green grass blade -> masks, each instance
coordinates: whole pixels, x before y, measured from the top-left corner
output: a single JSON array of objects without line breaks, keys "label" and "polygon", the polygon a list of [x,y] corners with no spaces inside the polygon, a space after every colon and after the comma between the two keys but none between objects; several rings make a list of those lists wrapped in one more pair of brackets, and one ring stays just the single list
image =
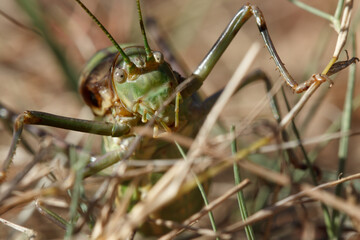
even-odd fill
[{"label": "green grass blade", "polygon": [[80,197],[83,191],[83,185],[84,171],[85,167],[88,163],[88,158],[87,156],[83,156],[79,157],[77,156],[75,148],[71,148],[70,151],[70,159],[72,171],[75,173],[75,180],[73,188],[71,192],[71,202],[69,211],[70,213],[70,220],[68,226],[67,224],[65,239],[71,239],[74,229],[76,223],[79,216],[78,211]]},{"label": "green grass blade", "polygon": [[[299,143],[299,146],[305,159],[307,167],[309,170],[314,185],[318,185],[317,177],[312,165],[310,158],[304,147],[302,143],[300,134],[295,123],[294,118],[291,122],[291,125],[294,133]],[[321,204],[321,207],[323,212],[326,229],[329,239],[333,239],[335,235],[334,226],[332,223],[330,213],[328,208],[325,204]],[[291,108],[290,106],[283,87],[282,88],[282,92],[287,109],[288,109],[289,112]]]},{"label": "green grass blade", "polygon": [[[196,175],[194,173],[193,175],[194,177],[197,185],[199,189],[203,198],[203,200],[206,206],[209,205],[209,202],[207,198],[206,193],[201,183],[198,179]],[[209,211],[208,213],[210,221],[211,224],[214,232],[216,233],[217,231],[217,229],[214,217],[212,211]],[[175,143],[178,149],[184,160],[186,160],[186,155],[181,146],[175,141]],[[215,239],[220,240],[218,237]]]},{"label": "green grass blade", "polygon": [[339,0],[337,6],[337,8],[336,8],[334,16],[336,20],[337,19],[339,22],[340,20],[341,14],[343,10],[344,4],[344,0]]},{"label": "green grass blade", "polygon": [[65,52],[52,36],[49,30],[43,15],[44,10],[41,10],[36,0],[17,0],[17,2],[23,10],[30,18],[33,24],[40,32],[44,40],[49,47],[59,64],[67,80],[68,85],[75,91],[77,91],[78,85],[78,78],[77,71],[73,67],[73,65],[69,59],[65,56]]},{"label": "green grass blade", "polygon": [[[345,133],[351,130],[351,123],[352,111],[353,97],[355,88],[355,84],[356,76],[355,78],[356,69],[356,65],[352,64],[349,69],[348,85],[347,88],[344,106],[341,123],[341,133]],[[338,154],[338,160],[339,158],[337,174],[339,176],[344,174],[347,158],[348,158],[349,136],[345,134],[345,135],[340,138]],[[337,228],[337,230],[341,229],[341,220],[342,216],[338,213],[340,212],[334,210],[333,215],[333,223]],[[356,48],[355,33],[352,31],[351,35],[352,47],[354,53],[356,52]],[[340,197],[342,190],[342,184],[338,184],[335,189],[335,194]]]},{"label": "green grass blade", "polygon": [[[244,197],[242,190],[237,193],[237,199],[241,216],[243,221],[247,220],[248,214]],[[241,180],[239,169],[237,164],[235,162],[233,166],[235,183],[236,185],[240,184]],[[247,238],[247,239],[251,239],[254,240],[255,238],[253,229],[251,225],[247,225],[246,227],[245,225],[245,231]],[[234,138],[231,145],[232,154],[236,154],[237,150],[236,139]],[[231,126],[231,132],[234,136],[235,130],[235,126]]]},{"label": "green grass blade", "polygon": [[69,224],[66,220],[54,212],[43,206],[42,205],[41,203],[37,202],[36,203],[38,211],[48,219],[54,223],[58,226],[62,228],[66,229]]},{"label": "green grass blade", "polygon": [[300,8],[305,10],[315,15],[323,18],[329,20],[327,21],[333,22],[334,20],[334,16],[331,15],[318,9],[304,3],[300,1],[296,0],[287,0],[291,2]]}]

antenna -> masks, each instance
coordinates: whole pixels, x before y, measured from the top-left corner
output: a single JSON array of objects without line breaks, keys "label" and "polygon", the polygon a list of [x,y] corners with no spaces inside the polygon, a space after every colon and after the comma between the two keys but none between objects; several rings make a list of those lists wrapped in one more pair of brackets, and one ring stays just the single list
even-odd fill
[{"label": "antenna", "polygon": [[136,68],[135,64],[132,62],[112,36],[101,23],[92,13],[81,1],[82,0],[75,0],[84,10],[93,20],[100,28],[106,35],[108,38],[112,43],[118,50],[120,54],[123,58],[125,62],[130,70]]},{"label": "antenna", "polygon": [[139,22],[141,30],[143,36],[145,51],[147,55],[147,61],[154,61],[154,57],[153,55],[150,47],[147,40],[145,29],[143,21],[142,16],[140,5],[140,0],[137,0],[137,6],[139,18]]}]

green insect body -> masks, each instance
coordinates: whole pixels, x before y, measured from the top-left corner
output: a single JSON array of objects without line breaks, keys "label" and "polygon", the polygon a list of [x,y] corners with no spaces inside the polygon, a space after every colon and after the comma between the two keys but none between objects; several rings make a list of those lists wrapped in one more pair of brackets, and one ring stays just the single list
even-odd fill
[{"label": "green insect body", "polygon": [[[80,79],[80,91],[85,101],[90,107],[95,115],[108,121],[127,124],[130,128],[144,124],[152,117],[175,90],[182,78],[171,69],[170,65],[165,62],[160,52],[154,52],[155,61],[148,63],[146,59],[146,54],[143,47],[129,46],[123,50],[138,69],[139,74],[130,75],[122,58],[118,54],[116,48],[112,47],[99,51],[87,64]],[[188,136],[195,136],[204,116],[204,111],[198,111],[202,105],[184,98],[180,105],[179,127],[175,127],[175,102],[170,103],[163,111],[159,112],[155,120],[155,129],[159,128],[163,131],[177,131]],[[180,197],[166,207],[152,215],[152,217],[177,221],[182,221],[201,208],[203,204],[198,188]],[[175,145],[155,138],[143,138],[133,155],[132,159],[159,159],[180,158],[181,156]],[[131,133],[121,137],[104,137],[103,145],[106,152],[117,151],[121,158],[136,137]],[[155,173],[149,175],[141,181],[139,188],[133,198],[132,205],[141,200],[163,174]],[[167,230],[152,223],[146,223],[141,230],[148,235],[161,235]],[[123,186],[121,193],[128,189]],[[205,184],[208,189],[208,183]]]},{"label": "green insect body", "polygon": [[[142,62],[138,66],[140,74],[136,74],[120,81],[118,74],[125,76],[129,76],[123,63],[119,56],[117,59],[117,51],[113,46],[102,50],[95,54],[88,62],[80,78],[80,92],[85,102],[92,110],[95,115],[109,122],[117,122],[122,124],[126,124],[131,128],[145,123],[157,113],[155,121],[155,128],[159,128],[165,131],[176,131],[192,136],[197,133],[197,127],[189,127],[189,122],[197,122],[199,127],[201,120],[205,115],[206,111],[201,111],[202,105],[195,101],[189,98],[182,99],[179,109],[179,127],[175,127],[175,100],[164,108],[162,112],[157,112],[158,110],[169,96],[174,93],[175,89],[182,80],[179,74],[173,71],[168,63],[162,60],[160,63],[156,63],[149,68],[144,65],[146,55],[143,47],[136,46],[124,48],[128,56],[136,63]],[[144,154],[146,159],[153,154]],[[155,52],[155,55],[160,56],[161,52]],[[110,150],[113,148],[109,146],[106,150]]]},{"label": "green insect body", "polygon": [[[103,50],[96,54],[89,62],[82,75],[80,83],[81,93],[85,101],[92,109],[95,114],[101,116],[107,115],[110,111],[113,116],[123,123],[129,124],[130,127],[136,125],[138,121],[147,122],[162,105],[165,100],[174,92],[179,80],[179,75],[173,72],[169,64],[164,61],[160,52],[154,52],[158,60],[149,64],[146,61],[146,55],[144,47],[124,47],[125,52],[136,65],[138,69],[137,73],[131,75],[126,71],[126,67],[121,56],[117,56],[117,51],[115,47],[111,47]],[[161,112],[157,114],[156,123],[164,127],[173,127],[175,120],[175,104],[171,103]],[[119,106],[122,110],[119,112]]]}]

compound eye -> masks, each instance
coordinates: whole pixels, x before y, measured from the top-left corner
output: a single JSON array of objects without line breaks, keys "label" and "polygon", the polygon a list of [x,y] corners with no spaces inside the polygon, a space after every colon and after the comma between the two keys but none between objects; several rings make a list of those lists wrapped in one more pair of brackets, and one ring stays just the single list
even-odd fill
[{"label": "compound eye", "polygon": [[164,62],[164,58],[162,53],[158,51],[154,51],[156,52],[153,52],[153,56],[154,56],[156,62],[158,63],[162,63]]},{"label": "compound eye", "polygon": [[117,83],[122,83],[126,81],[127,76],[126,72],[122,69],[120,68],[116,68],[113,75],[113,80]]}]

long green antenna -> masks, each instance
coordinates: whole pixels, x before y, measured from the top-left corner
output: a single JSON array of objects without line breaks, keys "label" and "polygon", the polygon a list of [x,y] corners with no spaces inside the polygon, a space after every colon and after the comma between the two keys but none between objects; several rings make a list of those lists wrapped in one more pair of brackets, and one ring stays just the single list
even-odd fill
[{"label": "long green antenna", "polygon": [[138,0],[137,1],[137,6],[139,18],[139,22],[140,26],[144,41],[144,45],[147,56],[147,61],[151,61],[154,60],[154,56],[153,55],[150,47],[147,40],[145,29],[143,21],[142,16],[140,5],[140,1]]},{"label": "long green antenna", "polygon": [[93,20],[100,28],[106,35],[115,47],[116,47],[123,58],[126,64],[128,65],[129,69],[135,68],[136,66],[131,61],[128,56],[127,56],[123,50],[115,40],[112,36],[101,23],[91,12],[80,0],[75,0],[84,10]]}]

